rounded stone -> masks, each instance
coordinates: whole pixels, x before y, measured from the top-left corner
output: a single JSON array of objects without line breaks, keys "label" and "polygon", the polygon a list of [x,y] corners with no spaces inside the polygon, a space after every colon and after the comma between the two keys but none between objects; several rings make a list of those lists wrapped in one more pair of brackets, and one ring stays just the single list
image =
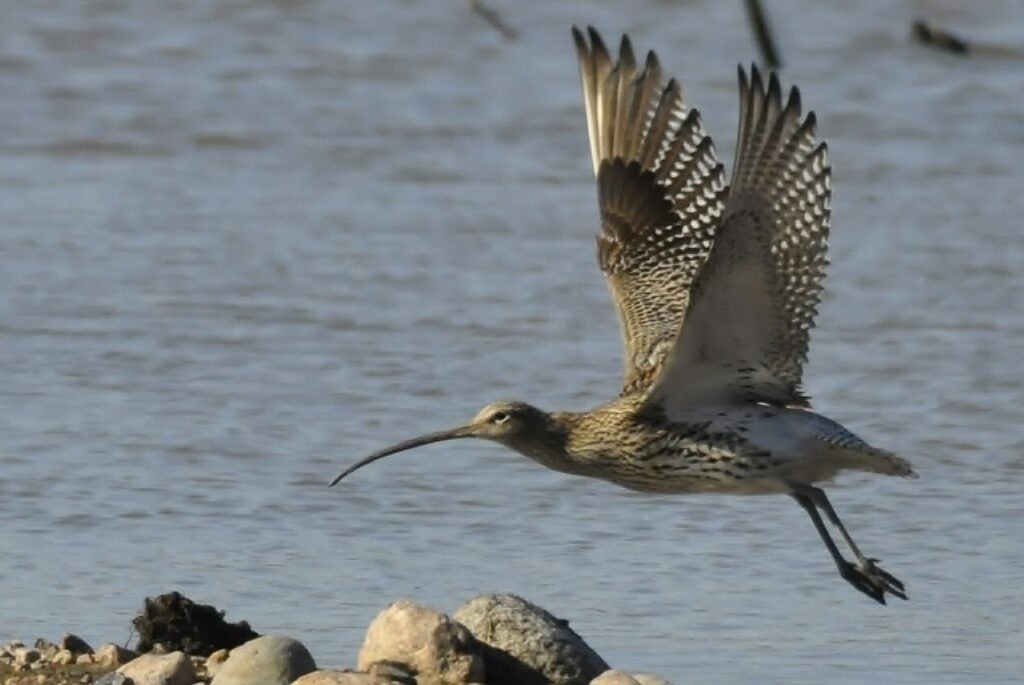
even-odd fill
[{"label": "rounded stone", "polygon": [[633,674],[633,678],[641,685],[673,685],[671,682],[655,674],[643,673]]},{"label": "rounded stone", "polygon": [[318,670],[306,674],[293,682],[292,685],[381,685],[382,681],[366,673],[331,670]]},{"label": "rounded stone", "polygon": [[105,643],[98,648],[93,654],[79,654],[77,659],[84,657],[88,657],[88,663],[96,663],[105,667],[116,668],[131,661],[139,655],[133,651],[112,643]]},{"label": "rounded stone", "polygon": [[304,645],[290,637],[269,635],[254,639],[232,650],[226,661],[221,665],[213,679],[211,685],[288,685],[302,676],[316,669],[316,665],[311,655]]},{"label": "rounded stone", "polygon": [[22,666],[26,666],[35,663],[41,659],[41,654],[39,650],[35,648],[18,647],[14,649],[15,664]]},{"label": "rounded stone", "polygon": [[459,685],[484,681],[484,663],[480,646],[467,629],[447,616],[428,607],[408,601],[399,601],[388,606],[374,620],[368,628],[356,665],[360,671],[369,671],[375,664],[386,663],[404,664],[415,673],[418,684]]},{"label": "rounded stone", "polygon": [[117,671],[133,681],[135,685],[191,685],[198,679],[192,663],[188,656],[181,652],[174,652],[164,655],[144,654],[121,666]]},{"label": "rounded stone", "polygon": [[226,649],[219,649],[210,654],[206,659],[204,666],[207,675],[212,678],[217,672],[227,659],[229,655],[229,651]]},{"label": "rounded stone", "polygon": [[477,640],[487,645],[484,651],[488,685],[585,685],[609,668],[608,664],[587,645],[580,636],[570,629],[567,621],[559,619],[515,594],[481,595],[466,603],[454,615],[455,620],[467,627]]}]

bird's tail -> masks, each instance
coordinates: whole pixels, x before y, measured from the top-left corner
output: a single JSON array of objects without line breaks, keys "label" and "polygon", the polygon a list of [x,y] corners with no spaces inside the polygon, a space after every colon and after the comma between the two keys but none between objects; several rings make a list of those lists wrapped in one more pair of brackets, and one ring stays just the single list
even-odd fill
[{"label": "bird's tail", "polygon": [[815,420],[816,438],[825,444],[827,448],[837,459],[843,468],[867,471],[886,475],[916,478],[917,475],[908,461],[887,450],[872,446],[844,427],[828,418],[808,412],[802,416],[813,416]]},{"label": "bird's tail", "polygon": [[887,475],[914,478],[918,477],[911,465],[907,460],[889,451],[865,445],[861,448],[847,450],[846,459],[850,468]]}]

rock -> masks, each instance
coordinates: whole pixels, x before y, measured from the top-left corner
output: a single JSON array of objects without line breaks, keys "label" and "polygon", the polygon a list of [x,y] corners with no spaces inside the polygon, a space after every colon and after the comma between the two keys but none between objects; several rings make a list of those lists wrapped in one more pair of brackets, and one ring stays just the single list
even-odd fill
[{"label": "rock", "polygon": [[198,679],[189,657],[180,651],[165,655],[143,654],[117,669],[117,671],[131,679],[135,685],[191,685]]},{"label": "rock", "polygon": [[90,654],[94,651],[90,645],[79,636],[69,633],[65,633],[60,640],[59,647],[69,651],[75,655],[82,654]]},{"label": "rock", "polygon": [[406,665],[415,674],[419,685],[458,685],[484,681],[484,663],[480,646],[466,628],[443,614],[424,606],[408,601],[399,601],[390,605],[377,615],[369,627],[358,657],[357,666],[359,670],[369,671],[371,667],[382,662]]},{"label": "rock", "polygon": [[484,651],[488,685],[586,685],[609,668],[608,664],[598,655],[568,626],[568,622],[557,618],[542,609],[515,595],[481,595],[466,603],[454,615],[455,620],[466,626],[477,640],[487,645]]},{"label": "rock", "polygon": [[96,663],[102,666],[112,668],[116,668],[133,660],[139,655],[136,652],[112,643],[105,643],[98,648],[92,655],[79,655],[76,661],[82,663],[82,658],[87,657],[85,663]]},{"label": "rock", "polygon": [[409,668],[402,664],[381,661],[371,665],[368,673],[382,683],[388,683],[392,685],[417,685],[417,681],[414,673]]},{"label": "rock", "polygon": [[204,667],[207,675],[211,677],[215,675],[216,673],[227,659],[229,655],[229,651],[225,649],[220,649],[208,655]]},{"label": "rock", "polygon": [[316,664],[306,647],[294,639],[282,636],[263,636],[250,641],[232,650],[226,661],[221,665],[212,681],[212,685],[287,685],[307,673],[316,670]]},{"label": "rock", "polygon": [[131,678],[128,677],[121,673],[115,671],[107,674],[92,682],[92,685],[135,685]]},{"label": "rock", "polygon": [[628,674],[624,672],[616,670],[607,670],[596,678],[590,681],[590,685],[640,685],[635,679]]},{"label": "rock", "polygon": [[41,656],[40,651],[34,648],[18,647],[14,649],[14,661],[16,665],[23,666],[28,666],[40,660]]},{"label": "rock", "polygon": [[673,685],[671,682],[655,674],[640,673],[638,674],[633,674],[633,678],[641,685]]},{"label": "rock", "polygon": [[91,665],[97,663],[97,659],[95,655],[91,654],[83,654],[76,656],[75,663],[79,665]]},{"label": "rock", "polygon": [[332,670],[315,670],[293,681],[292,685],[381,685],[388,681],[382,681],[367,673]]},{"label": "rock", "polygon": [[75,663],[76,656],[72,651],[62,648],[55,653],[49,662],[55,665],[66,666]]},{"label": "rock", "polygon": [[132,621],[140,637],[137,649],[142,652],[150,652],[157,643],[172,651],[179,650],[189,654],[206,656],[218,649],[232,649],[260,636],[245,622],[229,623],[224,620],[224,613],[209,605],[198,604],[176,592],[145,599],[143,612]]}]

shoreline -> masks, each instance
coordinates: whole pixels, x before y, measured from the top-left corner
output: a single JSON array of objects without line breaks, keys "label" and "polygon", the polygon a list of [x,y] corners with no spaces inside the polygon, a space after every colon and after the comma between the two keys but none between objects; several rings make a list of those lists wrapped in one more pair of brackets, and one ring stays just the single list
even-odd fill
[{"label": "shoreline", "polygon": [[353,667],[323,669],[300,641],[281,635],[260,635],[245,622],[225,622],[224,613],[211,606],[196,603],[176,592],[145,599],[143,611],[131,621],[138,640],[134,650],[108,642],[95,649],[79,636],[67,633],[54,643],[41,637],[30,644],[16,640],[0,645],[0,685],[253,685],[557,685],[672,685],[668,680],[652,674],[630,674],[613,669],[564,620],[514,594],[491,594],[474,597],[451,615],[405,599],[390,603],[370,623]]}]

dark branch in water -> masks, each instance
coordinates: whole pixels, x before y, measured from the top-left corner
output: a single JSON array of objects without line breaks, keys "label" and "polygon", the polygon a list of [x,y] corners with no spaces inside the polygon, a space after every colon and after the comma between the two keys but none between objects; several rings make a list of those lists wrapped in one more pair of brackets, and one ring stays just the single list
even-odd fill
[{"label": "dark branch in water", "polygon": [[507,40],[514,40],[517,35],[515,30],[508,26],[496,11],[484,5],[482,0],[468,0],[471,8],[474,12],[482,18],[493,28],[497,31]]},{"label": "dark branch in water", "polygon": [[966,55],[969,51],[969,46],[965,41],[943,29],[931,26],[923,20],[919,19],[912,22],[912,37],[923,44],[958,55]]},{"label": "dark branch in water", "polygon": [[767,69],[779,69],[782,65],[775,43],[763,11],[760,0],[745,0],[748,15],[764,65]]}]

